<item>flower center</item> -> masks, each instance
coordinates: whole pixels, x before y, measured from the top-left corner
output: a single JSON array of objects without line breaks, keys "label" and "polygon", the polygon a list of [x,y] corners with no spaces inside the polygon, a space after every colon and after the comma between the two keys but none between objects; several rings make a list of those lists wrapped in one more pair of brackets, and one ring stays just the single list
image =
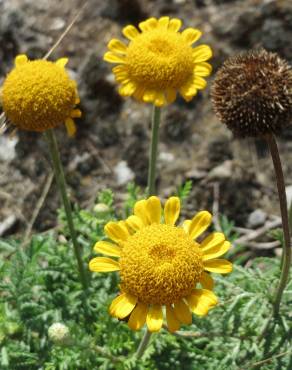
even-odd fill
[{"label": "flower center", "polygon": [[140,302],[148,304],[157,304],[164,305],[173,303],[190,294],[199,280],[203,271],[202,255],[196,243],[187,235],[183,229],[174,226],[157,224],[152,224],[135,233],[124,242],[122,254],[120,261],[120,273],[122,281],[122,290],[136,296]]},{"label": "flower center", "polygon": [[61,67],[51,62],[42,60],[28,62],[13,69],[8,75],[4,83],[2,94],[3,108],[8,118],[18,127],[25,130],[40,131],[55,127],[64,122],[66,118],[70,116],[70,112],[74,108],[76,95],[76,83],[70,79],[66,71]]},{"label": "flower center", "polygon": [[128,47],[126,58],[126,65],[131,79],[139,83],[143,83],[146,88],[158,88],[162,89],[173,88],[177,89],[184,85],[193,75],[194,63],[192,53],[192,48],[184,40],[180,34],[171,31],[153,30],[141,34],[131,41]]}]

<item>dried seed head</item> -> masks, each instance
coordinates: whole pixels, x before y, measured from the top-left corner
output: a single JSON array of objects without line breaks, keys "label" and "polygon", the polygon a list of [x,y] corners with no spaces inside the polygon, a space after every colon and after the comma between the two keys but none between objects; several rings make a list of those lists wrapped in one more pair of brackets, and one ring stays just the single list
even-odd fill
[{"label": "dried seed head", "polygon": [[253,137],[262,136],[269,133],[278,133],[292,121],[292,69],[285,60],[281,59],[277,54],[268,52],[263,49],[246,52],[230,58],[226,61],[218,72],[212,87],[212,98],[213,104],[216,114],[221,121],[226,124],[236,137]]}]

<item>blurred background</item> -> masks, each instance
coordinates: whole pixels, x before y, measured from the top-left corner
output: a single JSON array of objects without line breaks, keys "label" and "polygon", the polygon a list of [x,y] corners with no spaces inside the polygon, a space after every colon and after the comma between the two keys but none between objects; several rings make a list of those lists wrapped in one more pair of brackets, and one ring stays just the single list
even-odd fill
[{"label": "blurred background", "polygon": [[[128,184],[132,181],[144,188],[147,180],[148,153],[151,106],[139,104],[130,99],[124,100],[118,96],[110,66],[102,60],[108,42],[112,37],[121,38],[121,28],[129,23],[136,25],[147,17],[166,15],[182,19],[185,27],[196,27],[204,31],[200,43],[209,44],[215,53],[211,62],[215,71],[208,81],[208,88],[187,104],[181,99],[163,110],[159,149],[158,178],[159,194],[163,197],[174,194],[179,186],[187,180],[192,180],[193,188],[186,206],[186,214],[205,208],[224,215],[237,226],[252,229],[260,227],[279,213],[271,161],[263,144],[252,140],[236,141],[226,127],[220,123],[213,113],[210,97],[210,88],[215,72],[227,57],[243,50],[260,47],[276,52],[291,63],[292,56],[292,0],[106,0],[89,0],[87,6],[76,23],[50,58],[52,60],[65,56],[69,57],[68,71],[78,82],[83,117],[77,121],[78,129],[75,139],[68,138],[64,126],[56,130],[72,198],[83,208],[94,207],[98,191],[108,187],[113,189],[117,206],[123,202]],[[7,134],[0,136],[0,236],[23,233],[31,219],[45,186],[48,191],[33,227],[39,232],[55,227],[57,208],[60,204],[57,190],[52,179],[46,143],[42,135],[18,131],[12,138]],[[14,57],[20,53],[26,53],[31,59],[42,58],[62,33],[84,2],[79,0],[0,0],[0,85],[13,64]],[[287,129],[279,139],[279,143],[286,177],[288,199],[292,199],[292,130]],[[257,249],[251,252],[262,255],[277,253],[277,249]]]}]

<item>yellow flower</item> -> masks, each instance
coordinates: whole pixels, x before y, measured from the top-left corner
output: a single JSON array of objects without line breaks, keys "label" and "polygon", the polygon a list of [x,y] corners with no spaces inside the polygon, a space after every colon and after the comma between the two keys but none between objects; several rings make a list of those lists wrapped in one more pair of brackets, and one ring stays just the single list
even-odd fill
[{"label": "yellow flower", "polygon": [[74,106],[79,103],[79,99],[77,89],[76,82],[71,80],[64,67],[69,60],[66,58],[61,58],[55,63],[44,60],[29,61],[26,55],[20,55],[15,58],[15,67],[7,76],[4,82],[1,93],[1,98],[4,112],[9,121],[18,128],[24,130],[41,132],[58,126],[63,123],[65,123],[69,136],[73,136],[76,130],[73,118],[81,116],[81,111]]},{"label": "yellow flower", "polygon": [[182,32],[178,32],[182,25],[181,20],[162,17],[159,19],[151,18],[138,24],[141,32],[130,24],[123,29],[123,35],[131,41],[127,46],[118,39],[112,39],[107,46],[111,51],[105,53],[104,60],[111,63],[118,63],[119,65],[113,68],[116,80],[120,85],[119,94],[126,97],[131,96],[142,102],[153,103],[159,107],[175,101],[178,91],[186,101],[190,101],[197,93],[197,91],[206,87],[205,77],[210,75],[212,68],[206,61],[213,55],[209,46],[203,44],[192,49],[192,45],[201,37],[201,33],[198,29],[188,28]]},{"label": "yellow flower", "polygon": [[158,331],[162,328],[164,314],[170,331],[175,331],[179,329],[181,324],[192,324],[192,313],[201,316],[207,315],[209,309],[217,304],[217,298],[212,291],[214,283],[208,272],[223,273],[228,273],[232,271],[232,265],[229,261],[218,258],[229,250],[230,246],[223,233],[215,232],[200,242],[196,240],[207,228],[211,222],[211,214],[206,211],[201,211],[191,220],[187,220],[180,226],[174,226],[180,214],[180,202],[178,197],[170,197],[167,201],[164,208],[164,222],[161,224],[161,204],[159,198],[152,196],[146,200],[137,201],[134,208],[134,214],[124,221],[106,223],[105,233],[114,243],[107,241],[100,241],[95,244],[94,250],[109,256],[118,257],[118,260],[106,257],[97,257],[92,259],[89,264],[90,271],[98,272],[119,271],[121,279],[121,293],[112,301],[109,311],[112,316],[122,319],[129,317],[128,324],[131,329],[138,330],[146,323],[151,332]]}]

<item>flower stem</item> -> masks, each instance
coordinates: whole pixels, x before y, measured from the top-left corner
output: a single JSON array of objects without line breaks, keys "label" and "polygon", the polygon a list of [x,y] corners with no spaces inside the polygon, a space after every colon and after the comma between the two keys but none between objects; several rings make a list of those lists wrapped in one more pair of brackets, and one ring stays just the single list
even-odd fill
[{"label": "flower stem", "polygon": [[278,148],[276,140],[273,134],[266,136],[267,142],[271,155],[274,167],[276,177],[277,185],[280,207],[284,239],[283,252],[283,261],[279,283],[277,288],[275,292],[273,303],[273,317],[275,318],[278,316],[283,292],[288,281],[289,275],[289,271],[291,263],[291,247],[289,225],[289,221],[287,205],[286,192],[284,179],[282,167]]},{"label": "flower stem", "polygon": [[135,355],[137,359],[140,359],[144,353],[147,347],[150,340],[151,335],[152,333],[147,329],[140,343]]},{"label": "flower stem", "polygon": [[152,131],[151,138],[150,153],[149,158],[148,179],[148,183],[147,181],[148,189],[148,194],[149,196],[154,194],[155,192],[156,166],[157,158],[158,139],[159,135],[159,129],[161,113],[161,109],[160,108],[153,105],[152,122]]},{"label": "flower stem", "polygon": [[82,255],[77,241],[77,237],[76,232],[73,221],[71,205],[69,201],[66,188],[67,188],[64,173],[62,164],[60,158],[58,146],[57,142],[56,137],[53,130],[49,128],[45,133],[46,138],[48,143],[54,169],[56,181],[60,192],[63,204],[65,211],[68,226],[72,240],[74,251],[78,266],[80,280],[85,291],[88,287],[87,278],[82,260]]}]

